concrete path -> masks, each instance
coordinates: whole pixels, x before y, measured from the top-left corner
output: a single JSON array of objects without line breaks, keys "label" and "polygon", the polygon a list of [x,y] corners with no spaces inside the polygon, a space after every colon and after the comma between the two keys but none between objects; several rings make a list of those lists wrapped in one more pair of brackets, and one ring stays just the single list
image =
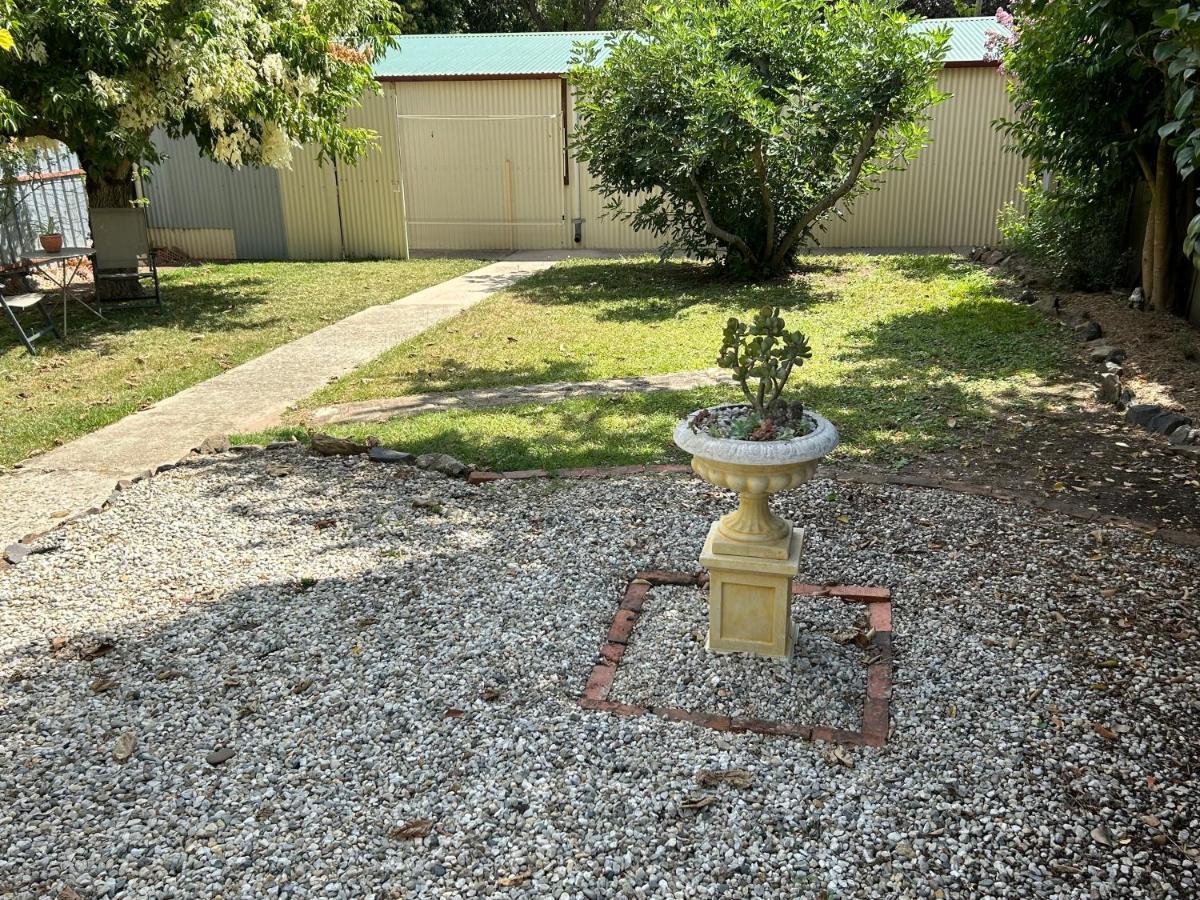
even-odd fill
[{"label": "concrete path", "polygon": [[618,394],[634,392],[675,391],[733,383],[727,372],[717,368],[651,376],[636,376],[584,382],[561,382],[412,395],[376,400],[347,403],[318,408],[303,417],[303,421],[316,425],[377,422],[400,416],[459,408],[478,408],[550,402],[576,397]]},{"label": "concrete path", "polygon": [[110,496],[119,480],[138,476],[161,465],[178,461],[210,436],[256,430],[278,423],[284,410],[327,384],[416,334],[572,254],[570,253],[515,253],[502,260],[387,304],[368,308],[179,393],[147,409],[28,461],[0,479],[0,551],[27,535],[42,533],[65,519],[100,505]]}]

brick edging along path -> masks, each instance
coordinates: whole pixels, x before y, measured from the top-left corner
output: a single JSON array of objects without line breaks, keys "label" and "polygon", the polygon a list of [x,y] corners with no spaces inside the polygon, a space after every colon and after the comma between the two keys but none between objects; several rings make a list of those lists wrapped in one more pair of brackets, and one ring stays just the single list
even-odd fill
[{"label": "brick edging along path", "polygon": [[[1095,524],[1136,530],[1169,543],[1189,547],[1200,547],[1200,533],[1162,527],[1157,523],[1101,513],[1083,506],[1030,493],[965,482],[921,476],[896,475],[855,471],[841,471],[822,468],[816,477],[846,483],[883,485],[944,490],[950,492],[991,498],[1005,502],[1016,503],[1042,510],[1055,512]],[[468,483],[477,485],[503,480],[525,480],[539,478],[595,478],[620,477],[643,474],[692,474],[691,466],[684,464],[656,464],[564,469],[553,472],[541,469],[499,472],[475,471],[468,476]]]},{"label": "brick edging along path", "polygon": [[864,708],[861,728],[857,731],[826,726],[784,722],[753,717],[738,717],[673,707],[647,706],[610,700],[609,694],[627,645],[642,614],[647,596],[653,587],[665,585],[700,586],[707,583],[707,573],[692,574],[654,570],[639,572],[627,586],[579,700],[582,708],[633,717],[651,715],[669,721],[686,722],[713,730],[825,741],[849,745],[879,747],[885,746],[889,734],[893,655],[892,651],[891,592],[888,588],[839,585],[792,584],[793,596],[832,597],[847,603],[863,603],[867,608],[871,656],[867,664]]}]

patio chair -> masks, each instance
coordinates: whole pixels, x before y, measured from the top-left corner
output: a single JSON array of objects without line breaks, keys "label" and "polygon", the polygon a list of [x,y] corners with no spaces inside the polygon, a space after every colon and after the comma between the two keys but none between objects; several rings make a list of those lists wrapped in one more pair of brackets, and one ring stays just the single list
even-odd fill
[{"label": "patio chair", "polygon": [[92,259],[97,301],[101,303],[137,304],[141,307],[155,306],[161,313],[162,305],[155,256],[150,246],[145,210],[138,208],[106,208],[102,209],[89,209],[93,248]]},{"label": "patio chair", "polygon": [[[5,290],[6,285],[5,281],[0,281],[0,304],[27,351],[31,355],[38,355],[34,343],[48,332],[52,332],[56,337],[62,338],[44,302],[45,296],[42,292],[27,289],[31,286],[26,276],[9,277],[23,288],[15,292]],[[44,323],[37,331],[29,332],[23,327],[18,314],[30,312],[36,309],[40,313]]]}]

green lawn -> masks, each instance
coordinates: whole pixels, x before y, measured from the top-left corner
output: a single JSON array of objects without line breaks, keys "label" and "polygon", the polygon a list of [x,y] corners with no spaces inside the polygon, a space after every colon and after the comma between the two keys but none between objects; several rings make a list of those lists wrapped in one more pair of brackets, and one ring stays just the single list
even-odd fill
[{"label": "green lawn", "polygon": [[[533,277],[404,344],[310,398],[305,407],[429,391],[672,372],[713,366],[724,320],[770,303],[782,306],[789,324],[808,333],[815,355],[794,380],[793,394],[837,423],[844,439],[840,457],[896,465],[915,454],[952,445],[1005,408],[1035,403],[1037,389],[1067,372],[1073,358],[1065,337],[1033,311],[1000,298],[997,283],[985,270],[950,256],[863,256],[809,257],[803,270],[787,282],[751,286],[713,280],[706,269],[692,263],[639,260],[573,260]],[[553,404],[433,413],[374,425],[335,427],[338,434],[378,437],[386,444],[417,451],[441,450],[488,468],[569,467],[677,459],[668,439],[674,422],[691,408],[736,397],[720,388],[690,392],[577,399]]]},{"label": "green lawn", "polygon": [[167,269],[161,272],[166,312],[161,316],[149,311],[115,312],[107,322],[96,320],[76,306],[71,309],[71,331],[65,343],[47,337],[38,343],[39,357],[28,356],[5,321],[0,326],[0,466],[9,465],[107,424],[222,371],[369,306],[387,302],[480,266],[480,260],[431,259],[410,261],[313,263],[246,263]]}]

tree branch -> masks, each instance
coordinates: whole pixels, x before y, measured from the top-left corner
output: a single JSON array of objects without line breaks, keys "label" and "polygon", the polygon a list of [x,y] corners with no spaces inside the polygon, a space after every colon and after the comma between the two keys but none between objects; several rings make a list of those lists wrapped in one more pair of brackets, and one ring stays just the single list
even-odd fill
[{"label": "tree branch", "polygon": [[695,175],[689,174],[688,178],[695,191],[697,204],[705,221],[705,229],[707,233],[736,249],[751,263],[757,263],[758,259],[745,240],[721,227],[715,223],[709,209],[702,189]]},{"label": "tree branch", "polygon": [[539,31],[544,31],[549,30],[547,27],[547,21],[543,13],[537,0],[522,0],[522,5],[530,19]]},{"label": "tree branch", "polygon": [[822,214],[831,208],[852,189],[873,149],[877,135],[882,126],[881,116],[876,116],[861,139],[846,176],[835,188],[819,199],[815,205],[791,227],[773,254],[771,261],[772,267],[776,268],[781,264],[804,230]]},{"label": "tree branch", "polygon": [[760,185],[760,192],[766,220],[766,234],[762,254],[764,258],[769,257],[774,246],[776,226],[776,216],[769,185],[761,140],[754,149],[753,159]]}]

